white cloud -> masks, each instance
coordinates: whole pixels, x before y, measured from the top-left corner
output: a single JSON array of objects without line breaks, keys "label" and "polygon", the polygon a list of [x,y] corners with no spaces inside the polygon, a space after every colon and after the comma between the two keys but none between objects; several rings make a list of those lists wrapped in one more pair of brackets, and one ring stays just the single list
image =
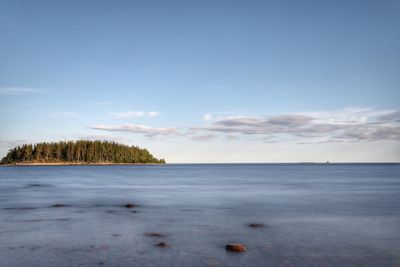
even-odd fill
[{"label": "white cloud", "polygon": [[192,140],[195,141],[210,141],[218,136],[214,135],[215,134],[205,134],[203,135],[195,135],[189,138]]},{"label": "white cloud", "polygon": [[147,113],[147,116],[150,118],[152,118],[160,115],[160,112],[155,111],[151,111]]},{"label": "white cloud", "polygon": [[159,115],[160,115],[160,113],[156,111],[142,112],[144,111],[126,111],[124,112],[111,112],[110,114],[115,118],[125,119],[132,118],[143,118],[141,117],[153,118]]},{"label": "white cloud", "polygon": [[345,108],[340,110],[332,111],[307,112],[297,113],[299,114],[312,117],[314,118],[314,122],[318,123],[341,124],[352,124],[365,123],[369,120],[390,114],[395,113],[397,110],[377,110],[372,108],[354,107]]},{"label": "white cloud", "polygon": [[153,136],[161,135],[165,136],[177,134],[177,130],[174,128],[158,128],[142,125],[125,124],[123,125],[117,125],[113,126],[109,125],[97,125],[89,127],[89,128],[99,130],[109,131],[122,132],[129,132],[134,133],[143,134],[150,137]]},{"label": "white cloud", "polygon": [[1,88],[0,89],[0,95],[22,95],[40,93],[44,93],[45,91],[37,89],[26,87],[3,87]]},{"label": "white cloud", "polygon": [[[136,133],[148,136],[172,136],[194,141],[210,141],[218,137],[234,142],[254,140],[265,143],[290,142],[294,144],[329,143],[352,143],[357,142],[362,143],[389,140],[388,141],[400,142],[400,110],[379,110],[368,108],[347,108],[341,110],[331,111],[309,112],[281,114],[272,116],[236,116],[214,117],[210,114],[204,118],[212,120],[207,125],[175,128],[157,128],[149,126],[128,124],[120,125],[97,125],[89,128],[100,130]],[[125,112],[122,116],[149,116],[150,112]]]},{"label": "white cloud", "polygon": [[212,114],[205,114],[202,119],[205,121],[209,121],[213,119],[213,118]]},{"label": "white cloud", "polygon": [[399,111],[395,110],[378,110],[367,108],[349,108],[337,111],[299,113],[262,117],[238,116],[222,118],[216,121],[212,124],[204,127],[198,127],[195,129],[228,134],[257,135],[270,138],[275,141],[297,140],[299,142],[364,142],[388,140],[400,141],[400,128]]}]

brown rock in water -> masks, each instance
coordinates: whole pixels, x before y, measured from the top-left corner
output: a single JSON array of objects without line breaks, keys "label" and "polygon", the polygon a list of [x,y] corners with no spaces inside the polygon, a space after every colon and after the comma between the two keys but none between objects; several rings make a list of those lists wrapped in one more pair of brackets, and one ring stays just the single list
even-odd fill
[{"label": "brown rock in water", "polygon": [[134,208],[138,206],[132,203],[129,203],[124,206],[127,208]]},{"label": "brown rock in water", "polygon": [[157,238],[161,238],[166,236],[164,235],[159,233],[153,232],[148,233],[144,234],[149,237]]},{"label": "brown rock in water", "polygon": [[225,246],[225,249],[232,252],[245,252],[247,249],[245,245],[237,243],[233,244],[229,244]]},{"label": "brown rock in water", "polygon": [[56,204],[52,206],[56,208],[66,207],[66,205],[62,204]]},{"label": "brown rock in water", "polygon": [[157,243],[156,246],[163,248],[167,247],[167,244],[165,242],[161,242],[161,241]]},{"label": "brown rock in water", "polygon": [[261,228],[265,227],[265,224],[259,223],[251,223],[247,226],[254,228]]}]

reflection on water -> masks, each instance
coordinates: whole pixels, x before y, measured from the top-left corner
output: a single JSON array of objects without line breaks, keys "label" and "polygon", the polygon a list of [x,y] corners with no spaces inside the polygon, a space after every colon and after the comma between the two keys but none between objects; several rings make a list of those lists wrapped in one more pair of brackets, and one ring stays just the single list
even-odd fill
[{"label": "reflection on water", "polygon": [[[236,266],[400,266],[400,165],[390,164],[232,164],[210,165],[132,166],[0,167],[0,266]],[[244,243],[247,247],[247,252],[236,254],[225,250],[225,245],[231,243]],[[136,203],[138,207],[126,208],[126,203]],[[249,227],[251,223],[264,225],[260,227]]]}]

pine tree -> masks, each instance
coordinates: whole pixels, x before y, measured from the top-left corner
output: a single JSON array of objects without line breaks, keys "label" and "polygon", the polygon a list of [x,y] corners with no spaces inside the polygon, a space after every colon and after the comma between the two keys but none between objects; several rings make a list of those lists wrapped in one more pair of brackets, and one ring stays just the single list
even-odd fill
[{"label": "pine tree", "polygon": [[146,149],[142,149],[136,146],[129,146],[118,144],[114,142],[104,141],[93,141],[82,140],[78,141],[62,141],[55,143],[38,143],[34,145],[26,144],[10,149],[6,156],[1,161],[2,164],[7,163],[32,161],[37,162],[87,162],[98,163],[102,162],[117,163],[165,163],[165,159],[157,159]]}]

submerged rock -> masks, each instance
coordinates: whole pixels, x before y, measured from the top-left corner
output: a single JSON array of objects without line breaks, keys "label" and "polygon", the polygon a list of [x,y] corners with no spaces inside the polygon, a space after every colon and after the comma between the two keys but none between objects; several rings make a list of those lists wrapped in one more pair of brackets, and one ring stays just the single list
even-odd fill
[{"label": "submerged rock", "polygon": [[245,245],[243,244],[237,243],[233,243],[235,244],[229,244],[225,246],[225,249],[232,252],[245,252],[247,249]]},{"label": "submerged rock", "polygon": [[265,227],[265,224],[261,223],[252,223],[248,224],[249,227],[256,228],[261,228]]},{"label": "submerged rock", "polygon": [[54,220],[58,221],[69,221],[72,219],[68,218],[58,218]]},{"label": "submerged rock", "polygon": [[149,237],[156,238],[161,238],[166,236],[164,235],[159,233],[153,232],[148,233],[144,234]]},{"label": "submerged rock", "polygon": [[138,206],[132,203],[129,203],[124,206],[127,208],[134,208]]},{"label": "submerged rock", "polygon": [[107,210],[106,213],[112,214],[117,212],[113,210],[112,210]]},{"label": "submerged rock", "polygon": [[9,210],[29,210],[38,209],[34,207],[7,207],[9,208],[4,208],[2,209]]},{"label": "submerged rock", "polygon": [[39,184],[29,184],[26,186],[31,187],[39,187],[43,185]]},{"label": "submerged rock", "polygon": [[155,245],[158,247],[164,248],[168,246],[165,242],[160,241],[161,242],[159,242]]}]

